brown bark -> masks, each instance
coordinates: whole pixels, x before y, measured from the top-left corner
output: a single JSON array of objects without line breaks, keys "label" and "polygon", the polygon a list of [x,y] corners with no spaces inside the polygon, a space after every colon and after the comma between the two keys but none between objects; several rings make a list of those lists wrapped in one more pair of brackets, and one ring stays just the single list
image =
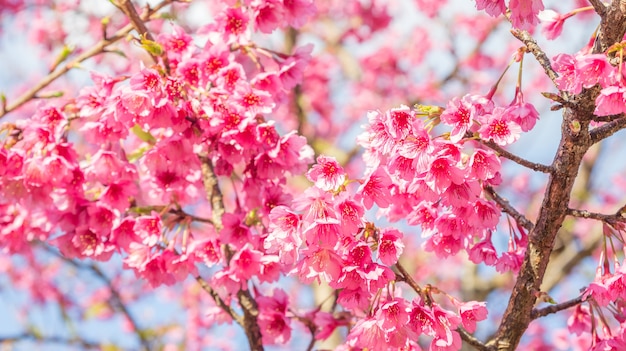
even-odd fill
[{"label": "brown bark", "polygon": [[[580,95],[572,96],[562,93],[567,102],[563,117],[560,143],[552,165],[552,171],[549,178],[540,213],[533,229],[529,234],[529,243],[522,265],[501,323],[493,339],[487,344],[491,350],[515,350],[533,318],[532,311],[537,299],[536,295],[540,290],[557,234],[568,212],[568,207],[574,183],[584,155],[592,145],[622,128],[626,123],[623,116],[617,120],[595,130],[589,131],[589,123],[593,117],[595,99],[599,92],[597,88],[585,89]],[[594,49],[596,53],[603,52],[614,43],[621,41],[626,30],[626,0],[615,0],[604,9],[596,8],[602,17],[600,29]],[[535,43],[526,32],[513,33],[526,44],[531,52],[541,61],[541,52],[537,50]],[[546,72],[554,72],[547,61],[542,63]]]}]

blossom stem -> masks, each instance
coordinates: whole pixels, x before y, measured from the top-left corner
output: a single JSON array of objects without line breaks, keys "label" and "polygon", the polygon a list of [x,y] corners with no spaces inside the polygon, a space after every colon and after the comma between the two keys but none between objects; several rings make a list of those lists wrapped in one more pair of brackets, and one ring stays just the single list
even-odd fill
[{"label": "blossom stem", "polygon": [[487,146],[498,153],[498,155],[508,159],[521,165],[532,170],[541,172],[546,173],[553,173],[553,167],[529,161],[510,152],[506,150],[491,140],[487,141],[481,140],[477,140],[481,143]]},{"label": "blossom stem", "polygon": [[549,78],[553,81],[554,85],[558,88],[556,81],[558,75],[552,67],[549,59],[545,53],[537,44],[537,43],[531,36],[528,32],[523,30],[513,29],[511,31],[512,35],[525,44],[529,52],[532,53],[538,62],[542,67]]},{"label": "blossom stem", "polygon": [[401,279],[407,283],[407,284],[413,288],[413,290],[421,296],[423,295],[423,291],[422,289],[402,265],[399,261],[395,265],[398,270],[401,274]]}]

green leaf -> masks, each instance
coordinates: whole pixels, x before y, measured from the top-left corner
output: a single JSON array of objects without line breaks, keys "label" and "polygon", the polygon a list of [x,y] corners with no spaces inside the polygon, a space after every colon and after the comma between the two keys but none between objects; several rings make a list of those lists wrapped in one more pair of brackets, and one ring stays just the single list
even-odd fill
[{"label": "green leaf", "polygon": [[139,139],[152,145],[156,143],[156,139],[149,132],[145,131],[137,124],[136,124],[132,127],[132,131]]}]

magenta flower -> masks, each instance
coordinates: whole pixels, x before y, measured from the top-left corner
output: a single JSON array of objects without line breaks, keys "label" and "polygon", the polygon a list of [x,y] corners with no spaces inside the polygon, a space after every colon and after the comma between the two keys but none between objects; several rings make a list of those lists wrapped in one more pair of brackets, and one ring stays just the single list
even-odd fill
[{"label": "magenta flower", "polygon": [[535,126],[536,122],[539,118],[539,113],[532,104],[525,102],[522,93],[518,90],[515,97],[514,101],[507,107],[504,113],[510,117],[513,122],[520,126],[523,132],[527,132],[531,130]]},{"label": "magenta flower", "polygon": [[555,39],[560,36],[563,28],[564,21],[568,18],[572,16],[572,14],[563,15],[556,12],[548,9],[539,12],[538,17],[542,24],[542,32],[547,39],[551,40]]},{"label": "magenta flower", "polygon": [[329,157],[321,155],[317,159],[317,163],[308,171],[306,175],[309,180],[315,183],[315,186],[325,191],[337,190],[344,182],[346,178],[345,172],[342,166],[338,163],[334,157]]},{"label": "magenta flower", "polygon": [[382,167],[379,167],[367,177],[357,191],[357,195],[362,201],[366,209],[371,209],[375,202],[379,207],[384,208],[388,207],[391,202],[391,197],[390,188],[392,184],[390,177]]},{"label": "magenta flower", "polygon": [[379,239],[378,252],[379,258],[382,263],[386,265],[391,266],[395,264],[402,253],[404,248],[404,245],[402,241],[403,235],[399,230],[386,228],[381,234]]},{"label": "magenta flower", "polygon": [[476,0],[476,6],[477,10],[485,10],[490,16],[495,17],[505,13],[506,7],[504,0]]},{"label": "magenta flower", "polygon": [[599,116],[605,116],[623,113],[626,112],[626,88],[622,86],[610,86],[602,89],[600,93],[596,99],[596,107],[593,113]]},{"label": "magenta flower", "polygon": [[510,116],[506,115],[506,110],[497,106],[491,114],[484,117],[485,122],[478,131],[481,138],[487,140],[492,140],[497,144],[503,146],[513,143],[519,138],[522,131],[521,127],[512,121],[510,120]]},{"label": "magenta flower", "polygon": [[539,21],[536,15],[544,8],[542,0],[509,0],[509,9],[511,13],[510,19],[513,27],[526,30],[531,30]]}]

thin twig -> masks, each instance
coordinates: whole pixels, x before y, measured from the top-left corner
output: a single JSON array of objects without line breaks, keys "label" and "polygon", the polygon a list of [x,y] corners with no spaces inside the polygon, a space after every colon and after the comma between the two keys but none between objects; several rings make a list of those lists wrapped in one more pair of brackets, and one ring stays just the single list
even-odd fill
[{"label": "thin twig", "polygon": [[560,311],[564,310],[582,303],[584,301],[581,295],[571,300],[561,303],[552,305],[539,309],[533,309],[531,313],[531,319],[535,319],[559,312]]},{"label": "thin twig", "polygon": [[568,215],[579,218],[593,219],[608,223],[622,222],[626,222],[626,217],[622,216],[621,212],[614,214],[604,214],[591,212],[584,210],[568,209]]},{"label": "thin twig", "polygon": [[506,150],[491,140],[487,141],[483,140],[478,140],[479,142],[495,151],[500,156],[510,160],[520,165],[535,171],[546,173],[551,173],[554,169],[550,166],[546,165],[529,161],[510,152]]},{"label": "thin twig", "polygon": [[[15,99],[12,103],[7,105],[4,109],[0,110],[0,119],[10,112],[20,107],[32,99],[36,97],[37,93],[48,86],[54,81],[69,71],[73,68],[78,67],[80,63],[92,57],[107,51],[107,47],[123,38],[134,28],[132,24],[128,24],[119,30],[112,36],[103,39],[87,50],[70,62],[65,65],[61,65],[54,71],[50,73],[40,81],[33,87]],[[143,21],[148,20],[158,11],[173,2],[173,0],[164,0],[149,11],[144,12],[140,17]]]},{"label": "thin twig", "polygon": [[527,46],[528,51],[532,53],[538,62],[543,68],[547,76],[553,81],[554,85],[558,87],[556,83],[556,79],[558,78],[558,74],[554,70],[549,59],[545,53],[538,45],[534,38],[525,30],[512,29],[511,34]]},{"label": "thin twig", "polygon": [[484,189],[491,197],[500,207],[502,211],[506,213],[516,220],[516,222],[529,231],[533,229],[534,225],[531,221],[527,219],[524,215],[515,209],[509,202],[509,201],[500,196],[493,188],[489,186],[485,186]]},{"label": "thin twig", "polygon": [[460,327],[456,329],[459,334],[460,335],[462,340],[463,340],[468,344],[472,346],[476,349],[479,350],[484,351],[488,350],[488,347],[482,342],[468,332],[464,329]]},{"label": "thin twig", "polygon": [[422,295],[422,289],[407,271],[401,264],[402,263],[398,262],[395,265],[398,270],[401,274],[401,280],[405,282],[410,286],[412,287],[414,291],[420,295]]},{"label": "thin twig", "polygon": [[[33,333],[23,333],[18,335],[12,336],[4,336],[0,337],[0,345],[8,345],[19,342],[25,340],[37,342],[48,343],[71,345],[79,346],[83,349],[88,349],[101,350],[103,346],[99,343],[87,341],[83,339],[72,338],[70,339],[57,336],[47,336],[37,335]],[[9,345],[8,349],[12,349]]]},{"label": "thin twig", "polygon": [[113,285],[111,281],[100,269],[100,268],[93,264],[83,264],[64,256],[44,243],[41,245],[45,250],[73,266],[80,269],[86,269],[92,271],[99,279],[103,281],[111,293],[111,299],[109,303],[115,306],[126,318],[128,320],[139,339],[145,351],[151,350],[151,346],[149,341],[139,327],[139,325],[124,303],[118,290]]},{"label": "thin twig", "polygon": [[[114,5],[120,9],[128,18],[135,29],[139,34],[142,39],[147,39],[154,42],[155,41],[153,36],[147,28],[146,25],[141,17],[137,12],[131,0],[118,0],[116,1],[112,1]],[[169,63],[167,60],[167,56],[163,56],[163,63],[167,71],[169,72]],[[154,56],[152,52],[147,51],[154,63],[158,63],[158,57]]]},{"label": "thin twig", "polygon": [[202,277],[196,275],[195,280],[198,282],[202,289],[209,293],[219,307],[223,310],[237,323],[242,326],[244,326],[243,317],[237,314],[232,308],[232,307],[225,303],[223,299],[219,295]]}]

